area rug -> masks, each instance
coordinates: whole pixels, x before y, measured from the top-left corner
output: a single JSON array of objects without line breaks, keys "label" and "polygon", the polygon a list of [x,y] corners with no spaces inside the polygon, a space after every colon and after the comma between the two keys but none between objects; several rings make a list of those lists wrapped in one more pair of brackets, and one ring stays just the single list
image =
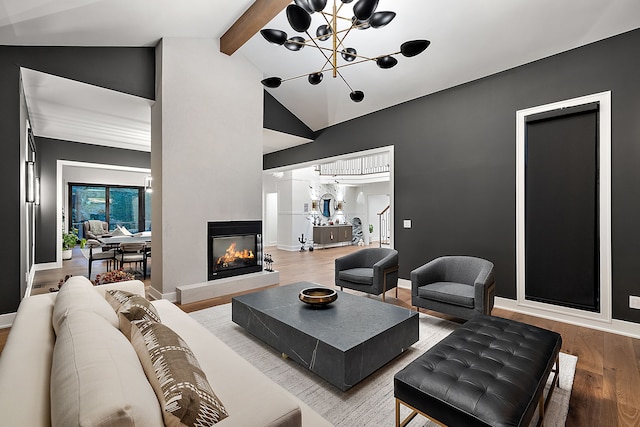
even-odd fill
[{"label": "area rug", "polygon": [[[393,394],[393,378],[394,374],[453,331],[459,324],[420,313],[420,340],[401,355],[367,378],[346,392],[342,391],[291,360],[282,358],[279,352],[259,340],[231,321],[231,303],[190,313],[191,316],[228,345],[236,352],[274,381],[306,403],[334,425],[343,427],[364,426],[395,426],[395,402]],[[578,357],[560,353],[560,387],[555,390],[545,416],[545,426],[564,426],[568,410],[570,396]],[[436,425],[425,418],[417,416],[408,426],[413,427],[431,427]],[[402,417],[406,416],[409,412],[403,407]]]}]

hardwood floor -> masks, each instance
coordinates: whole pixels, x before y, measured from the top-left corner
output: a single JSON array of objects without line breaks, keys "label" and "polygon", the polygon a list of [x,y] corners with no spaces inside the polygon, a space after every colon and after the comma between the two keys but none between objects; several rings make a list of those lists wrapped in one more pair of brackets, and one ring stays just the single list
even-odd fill
[{"label": "hardwood floor", "polygon": [[[555,331],[563,336],[562,352],[579,356],[566,426],[640,426],[640,340],[494,308],[493,315],[520,321]],[[311,281],[327,286],[334,286],[334,258],[358,250],[354,245],[308,252],[290,252],[267,248],[264,252],[271,253],[274,259],[274,268],[280,272],[280,284],[287,284],[302,281]],[[63,269],[38,272],[35,277],[33,294],[47,292],[50,287],[56,287],[58,282],[65,274],[87,275],[87,261],[78,251],[71,260],[65,261]],[[396,299],[394,290],[387,293],[386,302],[410,308],[410,290],[400,288]],[[181,306],[183,310],[189,312],[229,302],[232,296],[228,296]],[[0,352],[4,345],[9,329],[0,330]],[[94,274],[106,271],[103,265],[96,261],[93,268]],[[145,282],[149,287],[152,279],[148,278]],[[446,317],[432,312],[428,314]]]}]

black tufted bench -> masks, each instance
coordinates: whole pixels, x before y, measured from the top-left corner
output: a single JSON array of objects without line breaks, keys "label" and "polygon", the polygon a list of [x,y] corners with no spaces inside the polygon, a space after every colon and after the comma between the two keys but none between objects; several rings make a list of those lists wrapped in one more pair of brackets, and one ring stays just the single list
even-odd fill
[{"label": "black tufted bench", "polygon": [[[562,340],[558,333],[510,320],[482,315],[467,322],[396,374],[394,378],[394,393],[396,400],[396,426],[404,426],[419,413],[442,425],[459,426],[528,426],[538,407],[540,415],[538,425],[542,424],[545,409],[557,384],[559,368],[558,358]],[[410,408],[412,412],[404,421],[400,421],[400,404]],[[543,393],[551,371],[556,372],[545,401]]]}]

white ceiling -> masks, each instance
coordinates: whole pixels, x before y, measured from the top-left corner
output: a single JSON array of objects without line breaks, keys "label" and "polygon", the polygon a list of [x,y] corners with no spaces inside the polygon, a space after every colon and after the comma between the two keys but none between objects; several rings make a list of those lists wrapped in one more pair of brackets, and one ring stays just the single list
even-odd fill
[{"label": "white ceiling", "polygon": [[[394,69],[381,70],[371,61],[342,69],[347,80],[354,89],[365,91],[365,100],[356,104],[348,98],[349,88],[339,79],[332,79],[328,73],[320,85],[310,86],[304,78],[284,83],[280,88],[268,90],[273,96],[312,129],[316,130],[577,47],[640,27],[640,0],[395,0],[379,0],[378,11],[391,10],[398,15],[387,27],[350,32],[345,44],[356,48],[360,54],[373,57],[398,51],[401,43],[407,40],[425,38],[433,43],[422,55],[411,58],[397,56],[399,63]],[[251,4],[253,0],[191,0],[185,3],[165,0],[0,0],[0,45],[85,46],[154,46],[161,37],[219,37]],[[285,78],[315,71],[325,60],[315,49],[306,48],[299,52],[291,52],[280,46],[269,44],[258,34],[234,54],[246,56],[265,75]],[[104,113],[107,118],[94,120],[95,127],[119,117],[125,107],[118,105],[111,111],[103,111],[85,103],[102,94],[78,95],[66,101],[63,95],[70,90],[40,90],[38,85],[49,84],[44,77],[25,78],[30,107],[38,110],[41,122],[33,124],[35,131],[58,126],[45,122],[69,109],[89,110],[89,120],[93,114]],[[265,152],[307,142],[303,139],[286,140],[278,133],[266,132]],[[112,127],[132,136],[133,147],[143,135],[136,120],[110,122]],[[282,14],[265,27],[285,30],[290,36],[295,34]],[[341,14],[350,17],[354,2]],[[132,97],[123,95],[120,102],[128,105]],[[311,31],[319,24],[316,12]],[[46,98],[45,93],[55,94],[55,98]],[[109,103],[118,104],[114,96]]]}]

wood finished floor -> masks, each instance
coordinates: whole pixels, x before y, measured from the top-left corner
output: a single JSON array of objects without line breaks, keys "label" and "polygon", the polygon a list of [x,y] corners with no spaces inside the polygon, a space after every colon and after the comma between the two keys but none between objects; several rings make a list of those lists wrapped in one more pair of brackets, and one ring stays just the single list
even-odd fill
[{"label": "wood finished floor", "polygon": [[[566,426],[574,427],[595,426],[640,426],[640,340],[609,333],[498,309],[494,309],[493,315],[520,321],[555,331],[561,334],[563,339],[562,352],[579,356]],[[287,284],[302,281],[311,281],[327,286],[333,286],[333,263],[335,258],[358,249],[354,245],[308,252],[289,252],[267,247],[265,252],[273,254],[274,268],[280,272],[280,284]],[[31,294],[47,292],[49,287],[55,287],[64,274],[87,275],[87,262],[76,248],[73,259],[65,262],[62,269],[38,272],[34,279],[35,288]],[[410,290],[401,288],[396,299],[394,291],[388,292],[386,299],[388,303],[410,308]],[[187,312],[193,311],[229,302],[232,296],[228,296],[181,306]],[[0,333],[0,352],[4,344],[11,329],[2,329]],[[105,271],[101,263],[95,262],[93,275]],[[145,282],[148,287],[152,279],[148,278]]]}]

